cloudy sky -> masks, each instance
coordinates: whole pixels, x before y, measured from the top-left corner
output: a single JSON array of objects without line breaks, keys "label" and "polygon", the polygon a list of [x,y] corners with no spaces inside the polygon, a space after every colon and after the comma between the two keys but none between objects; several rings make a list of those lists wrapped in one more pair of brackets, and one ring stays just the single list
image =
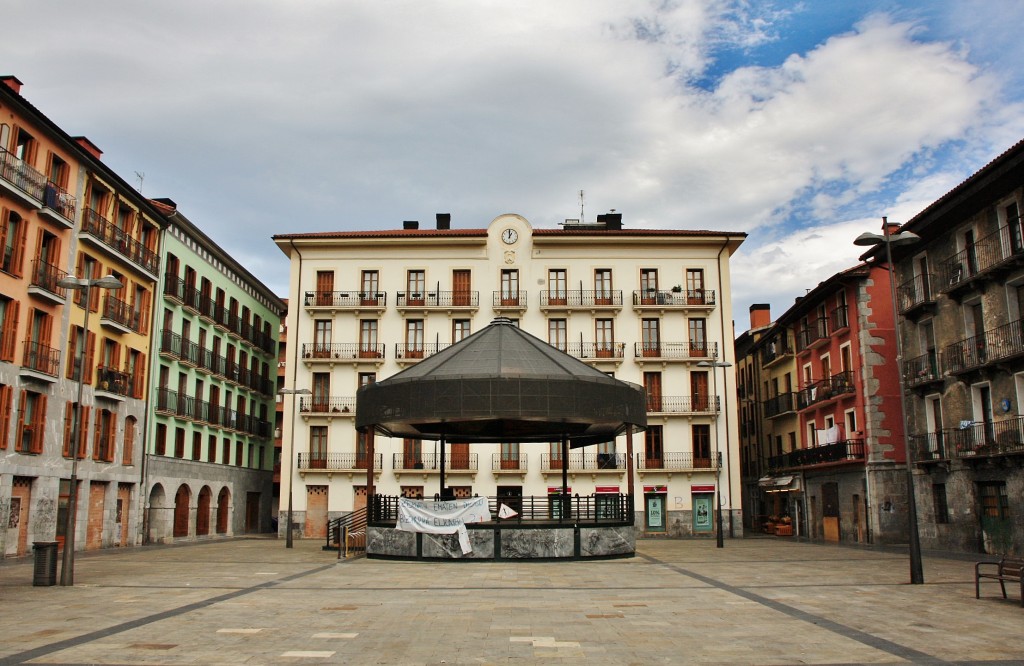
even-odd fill
[{"label": "cloudy sky", "polygon": [[275,233],[399,227],[407,218],[430,222],[436,212],[451,212],[454,227],[482,227],[499,214],[515,211],[542,228],[579,215],[582,189],[586,219],[616,208],[627,226],[746,231],[750,237],[732,260],[736,330],[747,329],[749,304],[767,301],[778,316],[805,290],[857,260],[851,240],[864,230],[879,230],[881,215],[902,223],[1024,136],[1023,3],[1016,0],[845,0],[841,2],[709,0],[201,0],[149,1],[7,0],[2,17],[11,26],[0,45],[0,68],[25,82],[22,94],[70,134],[87,136],[105,151],[104,162],[151,197],[171,197],[188,217],[283,297],[288,265],[270,238]]}]

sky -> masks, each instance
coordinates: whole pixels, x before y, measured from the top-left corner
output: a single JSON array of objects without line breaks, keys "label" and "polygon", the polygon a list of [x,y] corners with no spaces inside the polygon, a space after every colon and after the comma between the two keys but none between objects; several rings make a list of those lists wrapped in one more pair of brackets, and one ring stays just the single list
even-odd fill
[{"label": "sky", "polygon": [[482,228],[501,213],[519,213],[539,228],[616,209],[626,227],[719,230],[750,234],[730,263],[736,333],[747,330],[751,303],[770,303],[775,318],[820,281],[857,263],[856,235],[881,229],[881,217],[904,223],[1024,136],[1023,2],[1015,0],[558,0],[174,0],[7,0],[2,16],[12,26],[0,44],[0,72],[23,80],[22,95],[71,135],[85,135],[104,151],[103,162],[149,197],[169,197],[180,211],[279,296],[287,296],[288,262],[270,239],[280,233],[397,228],[407,219],[431,225],[436,212],[451,213],[453,228]]}]

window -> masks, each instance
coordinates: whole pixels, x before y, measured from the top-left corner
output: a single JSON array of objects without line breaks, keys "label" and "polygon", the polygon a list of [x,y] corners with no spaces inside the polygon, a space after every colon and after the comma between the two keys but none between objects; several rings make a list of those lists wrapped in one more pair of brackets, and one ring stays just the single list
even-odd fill
[{"label": "window", "polygon": [[686,292],[687,302],[694,304],[705,304],[705,294],[704,273],[703,269],[686,269]]},{"label": "window", "polygon": [[596,350],[597,356],[612,357],[614,352],[614,334],[613,319],[603,319],[595,319],[595,334]]},{"label": "window", "polygon": [[519,456],[519,444],[515,442],[501,443],[500,462],[500,469],[520,469]]},{"label": "window", "polygon": [[175,444],[174,457],[181,459],[185,457],[185,433],[184,429],[179,427],[175,429]]},{"label": "window", "polygon": [[410,319],[406,321],[406,358],[422,358],[424,355],[424,321],[421,319]]},{"label": "window", "polygon": [[113,462],[115,453],[115,437],[116,435],[114,414],[109,410],[105,409],[97,410],[94,436],[93,459],[98,461]]},{"label": "window", "polygon": [[547,290],[548,303],[552,305],[565,305],[567,301],[567,277],[565,269],[552,269],[548,271],[548,292]]},{"label": "window", "polygon": [[658,270],[651,268],[640,269],[640,285],[642,302],[652,304],[655,302],[656,293],[658,289]]},{"label": "window", "polygon": [[216,435],[210,434],[208,438],[207,453],[207,462],[212,463],[216,463],[217,445],[217,440]]},{"label": "window", "polygon": [[328,319],[318,319],[314,321],[314,343],[312,356],[315,358],[328,358],[330,354],[330,348],[332,336],[332,321]]},{"label": "window", "polygon": [[562,446],[561,442],[549,442],[549,458],[550,460],[549,469],[562,469],[564,463],[562,456]]},{"label": "window", "polygon": [[375,382],[376,373],[367,373],[363,372],[358,374],[358,387],[361,388]]},{"label": "window", "polygon": [[167,425],[158,422],[156,430],[155,447],[155,454],[162,456],[166,454],[167,442]]},{"label": "window", "polygon": [[0,270],[17,277],[22,277],[22,263],[25,247],[27,228],[25,220],[17,213],[13,211],[4,211],[4,218],[0,227],[0,250],[2,254],[0,258]]},{"label": "window", "polygon": [[311,426],[309,430],[309,468],[316,469],[324,469],[327,465],[328,435],[328,426]]},{"label": "window", "polygon": [[565,319],[548,319],[548,340],[549,344],[558,349],[565,352],[567,348],[567,323]]},{"label": "window", "polygon": [[933,504],[935,517],[936,524],[949,524],[949,517],[946,488],[945,483],[932,483]]},{"label": "window", "polygon": [[595,300],[595,304],[602,305],[608,305],[612,304],[613,293],[612,292],[612,273],[611,269],[596,269],[594,277]]},{"label": "window", "polygon": [[660,320],[656,319],[642,319],[642,352],[643,356],[655,357],[660,356]]},{"label": "window", "polygon": [[202,433],[198,431],[193,431],[193,437],[191,459],[197,461],[202,460]]},{"label": "window", "polygon": [[13,388],[10,385],[0,384],[0,450],[6,450],[8,443],[10,420],[12,409]]},{"label": "window", "polygon": [[501,288],[500,297],[501,305],[519,305],[519,271],[516,269],[503,269],[501,272]]},{"label": "window", "polygon": [[467,319],[457,319],[452,321],[452,342],[455,343],[464,339],[471,334],[471,321]]},{"label": "window", "polygon": [[421,305],[424,303],[425,283],[425,271],[421,270],[411,270],[407,272],[407,303],[411,305]]},{"label": "window", "polygon": [[378,320],[360,320],[360,336],[359,345],[360,356],[365,358],[378,357],[382,355],[379,350],[377,341],[378,331]]},{"label": "window", "polygon": [[379,290],[379,272],[375,270],[365,270],[361,272],[360,293],[360,297],[363,304],[376,304]]},{"label": "window", "polygon": [[230,464],[231,456],[231,442],[229,438],[222,438],[222,447],[221,464]]},{"label": "window", "polygon": [[708,355],[708,348],[706,330],[706,319],[702,318],[689,318],[689,334],[690,356],[703,357]]},{"label": "window", "polygon": [[325,306],[333,305],[334,293],[334,271],[317,271],[316,278],[316,305]]},{"label": "window", "polygon": [[64,190],[68,187],[69,179],[69,168],[67,164],[63,159],[56,155],[51,153],[50,156],[50,163],[48,173],[48,181]]},{"label": "window", "polygon": [[420,440],[405,438],[403,441],[403,465],[405,469],[423,469],[422,454],[422,444]]},{"label": "window", "polygon": [[35,162],[38,143],[31,134],[22,128],[18,128],[14,153],[17,158],[23,161],[27,164],[31,165]]},{"label": "window", "polygon": [[[324,413],[328,411],[330,399],[330,383],[331,373],[327,372],[313,372],[312,390],[310,411],[318,413]],[[302,397],[300,405],[300,409],[305,409],[305,397]]]},{"label": "window", "polygon": [[234,446],[235,450],[235,458],[234,465],[237,467],[242,467],[243,465],[244,446],[242,442],[236,441]]},{"label": "window", "polygon": [[645,433],[645,469],[659,469],[663,467],[664,450],[663,449],[663,427],[659,425],[649,426]]},{"label": "window", "polygon": [[710,443],[710,425],[706,424],[695,424],[691,426],[691,430],[693,453],[693,464],[694,468],[712,468],[714,465],[712,459],[712,455]]},{"label": "window", "polygon": [[18,423],[15,435],[15,450],[20,453],[31,454],[39,454],[43,452],[43,448],[46,420],[46,411],[47,395],[32,391],[22,390],[19,403]]}]

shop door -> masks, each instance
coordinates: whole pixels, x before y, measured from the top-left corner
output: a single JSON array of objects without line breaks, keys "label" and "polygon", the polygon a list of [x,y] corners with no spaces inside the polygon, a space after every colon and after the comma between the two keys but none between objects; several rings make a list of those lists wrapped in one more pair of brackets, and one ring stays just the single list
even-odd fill
[{"label": "shop door", "polygon": [[692,495],[692,528],[694,533],[707,533],[713,531],[713,494],[702,493]]},{"label": "shop door", "polygon": [[645,516],[646,530],[649,532],[662,532],[666,531],[665,509],[665,502],[666,496],[662,494],[653,494],[651,495],[645,495]]},{"label": "shop door", "polygon": [[321,539],[326,538],[327,528],[328,486],[324,485],[307,486],[306,511],[303,536],[307,538]]},{"label": "shop door", "polygon": [[822,485],[822,505],[824,541],[840,542],[840,519],[838,483],[826,483]]}]

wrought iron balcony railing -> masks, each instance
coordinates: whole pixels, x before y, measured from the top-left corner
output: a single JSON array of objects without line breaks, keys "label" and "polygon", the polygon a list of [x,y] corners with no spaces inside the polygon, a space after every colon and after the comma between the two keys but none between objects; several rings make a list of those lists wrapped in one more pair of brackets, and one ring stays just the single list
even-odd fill
[{"label": "wrought iron balcony railing", "polygon": [[335,361],[357,359],[383,359],[385,355],[385,346],[382,342],[378,344],[364,343],[303,343],[301,352],[303,359],[310,361]]},{"label": "wrought iron balcony railing", "polygon": [[636,342],[634,346],[634,357],[668,360],[701,360],[718,358],[718,342]]},{"label": "wrought iron balcony railing", "polygon": [[897,290],[899,313],[905,315],[924,305],[935,303],[935,289],[936,275],[931,273],[917,275],[900,285]]},{"label": "wrought iron balcony railing", "polygon": [[299,411],[303,413],[323,415],[353,415],[355,411],[356,401],[355,397],[345,396],[301,396],[299,402]]},{"label": "wrought iron balcony railing", "polygon": [[[329,453],[299,452],[297,458],[297,466],[300,471],[315,471],[364,470],[368,468],[369,458],[366,453]],[[375,469],[381,469],[383,462],[383,454],[377,453],[373,457]]]},{"label": "wrought iron balcony railing", "polygon": [[670,396],[648,395],[646,403],[648,413],[687,414],[713,414],[718,412],[720,408],[720,396]]},{"label": "wrought iron balcony railing", "polygon": [[662,471],[669,472],[697,470],[711,470],[722,467],[722,452],[718,452],[716,465],[714,452],[710,452],[706,455],[698,455],[688,452],[666,452],[659,455],[640,453],[636,454],[636,470],[641,471]]},{"label": "wrought iron balcony railing", "polygon": [[47,180],[44,175],[5,149],[0,146],[0,178],[41,203],[44,197],[44,191]]},{"label": "wrought iron balcony railing", "polygon": [[1000,421],[987,423],[965,422],[962,427],[946,429],[913,436],[911,439],[917,462],[954,459],[969,459],[981,456],[992,456],[1024,453],[1024,417],[1017,417]]},{"label": "wrought iron balcony railing", "polygon": [[524,453],[516,454],[492,453],[491,471],[501,471],[526,472],[528,468],[528,454]]},{"label": "wrought iron balcony railing", "polygon": [[541,309],[556,308],[622,308],[622,290],[566,290],[564,291],[540,291],[540,305]]},{"label": "wrought iron balcony railing", "polygon": [[626,458],[624,453],[592,453],[570,452],[567,460],[569,464],[565,465],[566,459],[546,453],[541,455],[541,469],[547,471],[561,470],[564,466],[568,472],[611,470],[626,470]]},{"label": "wrought iron balcony railing", "polygon": [[353,309],[385,307],[387,303],[387,293],[377,291],[363,291],[357,290],[325,291],[306,291],[304,297],[304,307],[312,307]]},{"label": "wrought iron balcony railing", "polygon": [[[417,454],[393,453],[393,470],[409,470],[440,471],[441,454],[425,452]],[[476,472],[478,468],[478,453],[468,453],[450,452],[444,454],[444,460],[446,471],[471,471]]]},{"label": "wrought iron balcony railing", "polygon": [[38,258],[32,261],[32,273],[29,280],[30,285],[44,290],[62,299],[66,298],[67,289],[58,285],[59,281],[69,274],[65,271]]},{"label": "wrought iron balcony railing", "polygon": [[476,309],[479,305],[479,291],[429,291],[421,292],[401,291],[397,293],[397,308],[414,308],[418,307],[442,309],[452,308],[457,309]]},{"label": "wrought iron balcony railing", "polygon": [[769,469],[780,470],[813,466],[823,464],[856,461],[863,461],[865,457],[865,450],[864,439],[848,439],[825,445],[800,449],[778,456],[774,456],[769,459]]},{"label": "wrought iron balcony railing", "polygon": [[669,290],[646,289],[648,290],[634,290],[632,294],[634,307],[651,307],[655,308],[662,307],[701,307],[714,306],[716,302],[716,291],[711,289]]},{"label": "wrought iron balcony railing", "polygon": [[800,390],[798,394],[798,408],[803,409],[812,405],[846,395],[855,393],[854,377],[852,371],[844,371],[833,375],[829,378],[820,380],[809,385]]},{"label": "wrought iron balcony railing", "polygon": [[951,373],[961,373],[993,363],[1000,362],[1024,355],[1024,330],[1021,319],[989,330],[981,334],[961,340],[946,347],[943,354],[944,368]]},{"label": "wrought iron balcony railing", "polygon": [[780,394],[765,401],[765,418],[773,418],[782,415],[795,412],[798,407],[797,392],[780,393]]},{"label": "wrought iron balcony railing", "polygon": [[83,232],[95,238],[106,246],[122,255],[151,274],[156,275],[159,264],[159,256],[134,239],[107,219],[91,208],[85,208],[83,215]]}]

